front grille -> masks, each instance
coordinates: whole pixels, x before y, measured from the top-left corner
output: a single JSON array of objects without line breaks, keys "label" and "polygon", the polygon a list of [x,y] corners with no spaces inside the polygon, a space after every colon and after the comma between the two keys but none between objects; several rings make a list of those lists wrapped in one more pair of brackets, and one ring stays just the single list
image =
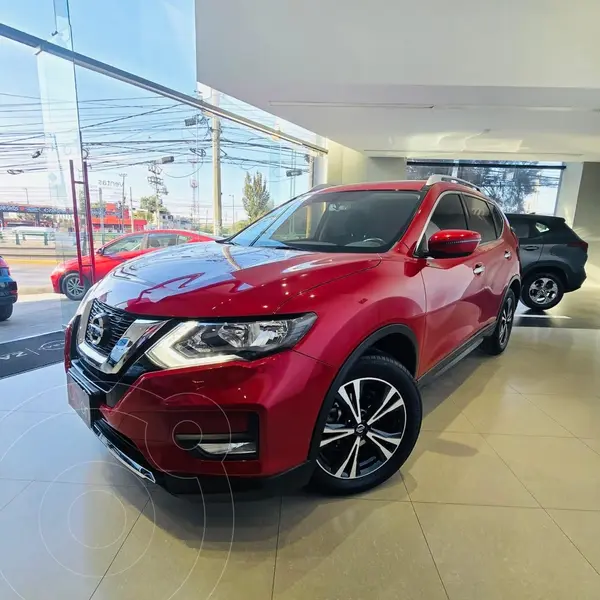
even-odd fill
[{"label": "front grille", "polygon": [[109,335],[98,345],[93,344],[91,338],[90,330],[86,328],[85,340],[93,346],[96,351],[105,356],[108,356],[117,342],[124,334],[133,322],[135,321],[136,317],[122,310],[110,306],[94,299],[90,310],[89,321],[98,314],[103,313],[108,316]]}]

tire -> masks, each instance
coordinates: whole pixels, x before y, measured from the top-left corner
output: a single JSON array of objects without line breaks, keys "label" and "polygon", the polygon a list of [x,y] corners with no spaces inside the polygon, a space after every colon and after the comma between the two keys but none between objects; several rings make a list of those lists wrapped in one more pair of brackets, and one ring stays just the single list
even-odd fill
[{"label": "tire", "polygon": [[4,306],[0,306],[0,322],[8,320],[11,316],[13,312],[13,306],[12,304]]},{"label": "tire", "polygon": [[85,294],[88,288],[87,282],[85,278],[83,280],[83,285],[80,284],[80,280],[79,273],[75,272],[70,272],[64,276],[61,286],[64,294],[71,300],[76,301],[80,301]]},{"label": "tire", "polygon": [[529,308],[535,310],[547,310],[552,308],[559,304],[564,295],[564,285],[560,276],[551,272],[537,272],[529,275],[524,279],[521,296],[521,301]]},{"label": "tire", "polygon": [[[311,483],[312,487],[323,493],[338,495],[359,493],[379,485],[396,473],[408,458],[414,447],[420,431],[422,419],[422,406],[420,392],[413,377],[403,365],[388,355],[375,354],[362,356],[351,369],[340,388],[336,391],[325,426],[319,437],[319,453]],[[355,389],[359,390],[357,404]]]},{"label": "tire", "polygon": [[503,353],[507,346],[510,338],[514,321],[514,316],[517,303],[515,295],[513,291],[509,290],[505,297],[497,322],[496,326],[492,335],[484,339],[480,347],[489,355],[497,355]]}]

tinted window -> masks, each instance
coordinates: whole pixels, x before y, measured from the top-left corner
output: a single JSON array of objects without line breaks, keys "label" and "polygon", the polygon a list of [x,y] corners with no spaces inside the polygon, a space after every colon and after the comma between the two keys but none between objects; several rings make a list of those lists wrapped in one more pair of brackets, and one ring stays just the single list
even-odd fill
[{"label": "tinted window", "polygon": [[548,226],[543,223],[539,222],[535,222],[535,228],[537,232],[541,234],[549,231],[550,229]]},{"label": "tinted window", "polygon": [[470,196],[465,196],[465,202],[469,217],[469,229],[478,232],[481,236],[481,242],[483,243],[491,241],[497,238],[494,221],[490,207],[486,201]]},{"label": "tinted window", "polygon": [[180,234],[177,237],[177,244],[184,244],[189,242],[191,238],[191,236],[188,236]]},{"label": "tinted window", "polygon": [[[235,244],[262,246],[280,246],[298,249],[308,249],[326,252],[331,251],[357,252],[378,251],[389,248],[399,238],[411,219],[420,197],[419,192],[388,190],[360,190],[340,192],[325,192],[318,194],[310,194],[302,199],[292,201],[283,208],[271,213],[230,240]],[[262,232],[255,241],[248,241],[249,230],[259,231],[262,226]]]},{"label": "tinted window", "polygon": [[498,237],[502,234],[504,226],[504,220],[503,216],[500,211],[496,206],[492,206],[492,212],[497,235]]},{"label": "tinted window", "polygon": [[511,220],[510,222],[511,226],[519,239],[526,239],[530,237],[530,226],[529,222],[520,220]]},{"label": "tinted window", "polygon": [[427,247],[427,242],[432,235],[438,231],[445,229],[467,229],[467,223],[461,200],[458,194],[445,194],[439,201],[426,228],[425,233],[420,245],[419,252],[424,251]]},{"label": "tinted window", "polygon": [[177,245],[177,234],[168,234],[163,233],[159,234],[149,234],[148,241],[148,248],[163,248]]},{"label": "tinted window", "polygon": [[106,246],[103,253],[110,256],[119,253],[140,250],[142,246],[144,235],[133,235],[118,240]]}]

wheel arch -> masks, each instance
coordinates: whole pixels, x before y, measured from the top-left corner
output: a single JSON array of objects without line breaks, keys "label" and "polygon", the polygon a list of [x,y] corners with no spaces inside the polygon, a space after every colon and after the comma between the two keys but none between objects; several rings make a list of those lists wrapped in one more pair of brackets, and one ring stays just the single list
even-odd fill
[{"label": "wheel arch", "polygon": [[[326,419],[338,389],[350,370],[363,355],[371,353],[383,352],[402,362],[398,357],[398,353],[407,352],[403,356],[412,362],[412,366],[404,365],[415,378],[418,367],[418,344],[416,335],[410,327],[404,324],[389,324],[372,333],[356,347],[344,362],[329,387],[316,420],[311,439],[308,460],[316,460],[319,450],[320,433],[324,428]],[[392,342],[404,342],[397,354],[389,352]]]},{"label": "wheel arch", "polygon": [[550,273],[558,276],[565,289],[568,283],[568,278],[565,266],[560,263],[554,262],[536,262],[527,269],[522,275],[522,280],[524,281],[528,278],[538,273]]}]

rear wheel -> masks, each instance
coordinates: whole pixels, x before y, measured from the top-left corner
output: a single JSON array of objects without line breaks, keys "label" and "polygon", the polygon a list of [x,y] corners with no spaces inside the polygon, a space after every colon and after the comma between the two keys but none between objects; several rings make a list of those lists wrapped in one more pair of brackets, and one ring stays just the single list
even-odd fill
[{"label": "rear wheel", "polygon": [[13,306],[12,304],[4,306],[0,306],[0,322],[6,320],[10,318],[13,312]]},{"label": "rear wheel", "polygon": [[514,315],[516,307],[516,298],[513,291],[509,290],[506,296],[493,334],[485,339],[480,347],[487,353],[491,355],[497,355],[502,353],[506,349],[512,330],[514,319]]},{"label": "rear wheel", "polygon": [[336,393],[320,438],[320,448],[312,484],[321,491],[334,494],[348,494],[361,492],[381,484],[399,470],[413,449],[421,427],[422,415],[421,397],[414,379],[402,364],[386,355],[377,354],[364,356],[360,358]]},{"label": "rear wheel", "polygon": [[82,282],[78,273],[74,272],[66,274],[62,282],[62,286],[63,292],[70,300],[77,301],[81,300],[87,290],[87,284],[84,277]]},{"label": "rear wheel", "polygon": [[521,299],[524,304],[530,308],[536,310],[547,310],[554,307],[562,300],[564,293],[564,286],[561,279],[557,274],[553,273],[540,272],[527,276],[523,284]]}]

